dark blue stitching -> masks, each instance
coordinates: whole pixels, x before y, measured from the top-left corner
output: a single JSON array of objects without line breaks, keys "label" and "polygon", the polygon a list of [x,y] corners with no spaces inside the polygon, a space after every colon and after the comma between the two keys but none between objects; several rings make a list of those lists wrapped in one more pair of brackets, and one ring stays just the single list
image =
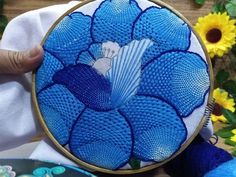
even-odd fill
[{"label": "dark blue stitching", "polygon": [[51,83],[47,85],[43,88],[37,92],[37,96],[39,96],[42,92],[55,85],[57,84],[53,82],[54,83]]},{"label": "dark blue stitching", "polygon": [[43,46],[44,51],[45,51],[51,55],[55,58],[65,67],[66,66],[64,62],[59,58],[57,56],[56,57],[54,53],[51,52],[53,51],[50,51],[44,47]]},{"label": "dark blue stitching", "polygon": [[207,69],[208,67],[208,65],[207,65],[205,60],[197,53],[192,52],[185,50],[169,50],[167,51],[166,51],[160,54],[156,57],[149,61],[144,65],[142,66],[142,70],[146,69],[144,68],[146,67],[153,62],[154,62],[163,55],[167,54],[168,53],[176,52],[177,53],[182,53],[180,52],[187,54],[185,53],[194,54],[200,57],[200,58],[205,64]]},{"label": "dark blue stitching", "polygon": [[[159,9],[157,10],[165,9],[169,11],[170,13],[172,12],[168,9],[163,7],[161,8],[159,8],[152,6],[148,8],[141,12],[137,17],[132,26],[132,30],[133,29],[131,33],[131,38],[134,39],[135,39],[134,36],[134,31],[136,24],[142,15],[148,11],[148,10],[153,9]],[[189,43],[185,50],[180,50],[183,51],[188,50],[190,48],[191,44],[191,30],[190,28],[184,20],[184,23],[181,25],[187,25],[189,35],[189,39],[188,43]],[[163,54],[169,51],[172,51],[172,49],[170,50],[163,52],[156,57],[155,58],[159,57]],[[173,13],[175,16],[181,19],[180,16],[176,15],[178,14]],[[145,65],[147,65],[150,61],[146,63],[143,67],[145,67]],[[151,38],[155,43],[155,40],[153,40],[153,37],[148,37]]]}]

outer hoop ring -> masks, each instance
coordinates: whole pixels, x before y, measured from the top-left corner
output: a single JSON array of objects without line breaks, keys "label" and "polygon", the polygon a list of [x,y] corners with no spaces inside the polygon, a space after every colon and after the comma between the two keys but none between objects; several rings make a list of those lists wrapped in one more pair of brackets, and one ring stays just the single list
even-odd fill
[{"label": "outer hoop ring", "polygon": [[[140,169],[136,170],[120,170],[114,171],[98,167],[95,166],[87,163],[80,160],[74,156],[66,149],[60,145],[48,129],[46,124],[41,113],[37,99],[36,92],[36,85],[35,81],[36,71],[33,71],[32,88],[32,96],[33,102],[38,119],[45,132],[50,139],[59,150],[67,157],[73,161],[77,164],[87,169],[95,170],[96,171],[111,174],[122,175],[142,173],[148,171],[152,170],[161,166],[175,158],[177,156],[187,148],[188,146],[194,139],[198,134],[202,128],[206,120],[206,117],[203,117],[199,125],[193,134],[181,148],[172,156],[163,162],[144,167]],[[170,10],[179,17],[187,24],[190,26],[192,31],[197,38],[206,56],[208,64],[208,68],[210,77],[210,92],[208,100],[208,104],[210,103],[213,98],[213,91],[214,85],[213,70],[212,66],[211,61],[208,55],[207,50],[200,37],[194,29],[190,22],[181,14],[176,10],[174,8],[159,0],[149,0],[149,1],[161,6],[161,7],[165,7]],[[94,0],[84,0],[81,2],[79,2],[79,4],[69,10],[60,17],[49,30],[43,39],[41,43],[42,46],[45,42],[47,38],[52,31],[65,16],[71,13],[77,9],[91,2],[96,1]]]}]

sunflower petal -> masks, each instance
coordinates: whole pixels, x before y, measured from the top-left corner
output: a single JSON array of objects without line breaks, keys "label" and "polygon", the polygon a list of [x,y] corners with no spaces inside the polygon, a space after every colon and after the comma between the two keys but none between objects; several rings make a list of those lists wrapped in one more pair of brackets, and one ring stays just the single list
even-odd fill
[{"label": "sunflower petal", "polygon": [[123,166],[127,163],[130,158],[131,154],[132,144],[131,133],[130,128],[124,117],[121,116],[117,111],[103,112],[97,112],[90,109],[86,109],[74,127],[70,141],[70,148],[73,154],[74,154],[80,159],[86,162],[103,168],[115,170]]},{"label": "sunflower petal", "polygon": [[199,55],[193,53],[176,51],[167,53],[156,59],[151,62],[144,68],[140,86],[138,93],[146,95],[153,95],[161,98],[165,100],[172,105],[178,110],[178,114],[182,117],[186,117],[190,115],[194,110],[196,108],[200,106],[204,103],[205,96],[208,91],[210,84],[207,65]]},{"label": "sunflower petal", "polygon": [[165,102],[157,98],[142,96],[136,96],[131,100],[124,106],[120,110],[121,114],[129,121],[133,131],[134,137],[134,148],[133,152],[135,156],[144,161],[153,161],[160,162],[165,160],[175,153],[179,149],[186,138],[186,129],[184,124],[181,118],[177,114],[174,108],[169,105]]},{"label": "sunflower petal", "polygon": [[191,32],[187,24],[177,16],[169,10],[165,8],[161,8],[151,7],[144,11],[139,17],[136,21],[134,25],[133,36],[134,39],[139,40],[146,38],[153,39],[154,45],[147,50],[144,55],[142,64],[145,65],[147,62],[160,55],[161,53],[172,50],[187,50],[190,45],[190,36]]},{"label": "sunflower petal", "polygon": [[91,22],[91,17],[85,15],[79,12],[75,12],[70,15],[66,16],[56,27],[49,35],[44,45],[45,48],[58,58],[59,58],[67,65],[71,64],[75,64],[75,62],[77,58],[79,53],[83,50],[87,49],[92,41],[91,38],[90,30]]},{"label": "sunflower petal", "polygon": [[60,144],[63,145],[67,144],[67,143],[69,139],[69,135],[73,125],[84,108],[84,104],[82,103],[70,93],[71,92],[64,87],[65,86],[58,85],[54,85],[44,90],[38,94],[38,101],[40,109],[42,113],[42,115],[49,129]]}]

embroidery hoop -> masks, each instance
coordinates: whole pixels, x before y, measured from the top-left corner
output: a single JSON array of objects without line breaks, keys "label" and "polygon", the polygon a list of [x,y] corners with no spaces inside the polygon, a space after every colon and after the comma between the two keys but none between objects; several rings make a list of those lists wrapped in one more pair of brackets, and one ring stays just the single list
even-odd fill
[{"label": "embroidery hoop", "polygon": [[[114,171],[94,166],[85,162],[80,160],[69,152],[68,150],[58,143],[48,128],[45,122],[41,113],[37,99],[35,78],[36,74],[34,70],[33,74],[33,78],[32,83],[33,84],[32,91],[33,101],[38,119],[46,134],[58,149],[67,157],[79,165],[86,168],[105,173],[112,174],[135,174],[144,172],[152,170],[157,168],[168,162],[184,151],[197,135],[199,133],[203,126],[206,121],[206,117],[204,116],[195,131],[192,135],[182,146],[176,153],[166,160],[160,163],[157,163],[149,166],[143,167],[137,170],[120,170]],[[211,61],[207,53],[206,47],[204,45],[198,34],[196,32],[191,24],[185,17],[172,7],[163,2],[159,0],[148,0],[162,7],[165,7],[182,19],[190,28],[191,26],[191,30],[196,37],[200,44],[206,56],[206,61],[207,59],[210,81],[210,90],[208,99],[207,104],[208,104],[208,106],[213,98],[213,84],[214,86],[213,71]],[[77,9],[89,3],[95,1],[93,0],[84,0],[86,1],[79,2],[79,4],[69,10],[60,17],[49,30],[42,41],[41,44],[42,45],[44,44],[49,35],[52,31],[61,21],[65,16],[71,13]]]}]

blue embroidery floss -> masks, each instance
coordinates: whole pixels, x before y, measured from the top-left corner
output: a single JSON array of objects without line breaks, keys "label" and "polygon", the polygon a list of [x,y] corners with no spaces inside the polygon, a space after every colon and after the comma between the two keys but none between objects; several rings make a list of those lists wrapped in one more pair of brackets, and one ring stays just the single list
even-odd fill
[{"label": "blue embroidery floss", "polygon": [[[227,166],[231,169],[236,167],[236,163],[235,161],[229,162],[228,161],[232,160],[232,157],[229,153],[222,149],[218,148],[215,146],[207,142],[195,140],[184,152],[166,166],[167,171],[174,177],[202,177],[209,172],[211,172],[209,174],[204,177],[219,177],[223,175],[225,176],[229,170],[229,169],[226,168]],[[227,162],[225,165],[223,163]],[[219,175],[217,174],[223,174],[221,175],[217,176]],[[223,164],[223,167],[220,166]],[[232,176],[227,176],[230,177],[234,177]],[[217,169],[216,171],[213,169]],[[232,172],[229,174],[233,174]],[[221,172],[219,171],[222,170]]]}]

